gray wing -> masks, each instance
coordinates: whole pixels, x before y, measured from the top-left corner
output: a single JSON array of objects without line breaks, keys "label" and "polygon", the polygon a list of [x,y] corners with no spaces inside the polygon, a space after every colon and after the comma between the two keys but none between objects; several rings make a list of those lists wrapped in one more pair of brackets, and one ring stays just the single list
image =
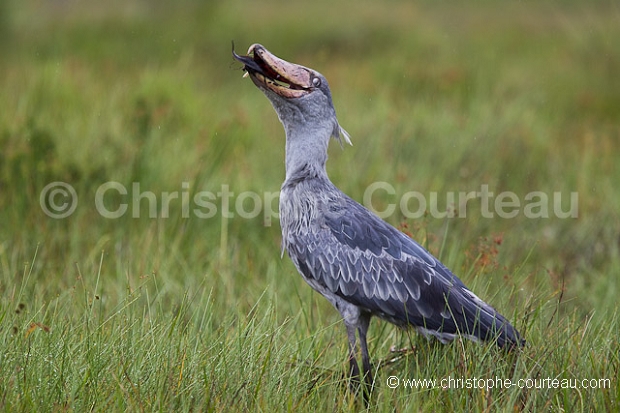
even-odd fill
[{"label": "gray wing", "polygon": [[412,239],[380,219],[358,203],[344,195],[340,202],[331,203],[325,207],[314,229],[303,234],[295,234],[298,239],[288,245],[289,254],[302,274],[307,278],[314,280],[335,294],[369,312],[402,326],[410,325],[441,338],[452,338],[456,333],[485,340],[497,338],[497,343],[501,346],[507,344],[521,344],[521,338],[508,321],[474,294],[453,274],[426,250]]}]

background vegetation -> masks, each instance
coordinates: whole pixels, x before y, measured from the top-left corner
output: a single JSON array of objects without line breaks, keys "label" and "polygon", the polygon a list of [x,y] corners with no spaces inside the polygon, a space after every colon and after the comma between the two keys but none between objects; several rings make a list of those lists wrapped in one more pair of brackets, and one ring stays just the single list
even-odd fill
[{"label": "background vegetation", "polygon": [[[526,218],[522,210],[515,218],[483,218],[479,202],[469,202],[466,217],[408,220],[398,213],[386,218],[423,243],[480,295],[512,319],[528,340],[528,347],[514,355],[462,341],[443,347],[375,320],[371,326],[370,347],[378,373],[370,409],[379,411],[564,410],[619,409],[617,301],[620,269],[620,75],[620,8],[613,2],[474,2],[282,2],[114,1],[104,2],[2,0],[0,8],[0,407],[6,411],[165,410],[192,411],[245,410],[346,411],[364,408],[344,390],[346,339],[338,314],[300,279],[288,258],[280,259],[278,219],[225,217],[243,191],[277,192],[283,177],[283,132],[268,102],[243,75],[229,53],[232,39],[241,53],[258,41],[280,56],[317,69],[328,77],[341,123],[350,133],[355,145],[344,150],[332,144],[328,169],[334,183],[359,201],[370,183],[384,181],[394,186],[397,196],[384,194],[373,199],[379,209],[408,191],[438,192],[440,209],[450,208],[442,194],[475,191],[487,184],[492,192],[512,191],[522,199],[530,191],[561,192],[565,211],[571,191],[578,194],[578,218]],[[406,378],[612,379],[608,389],[390,389],[385,382],[390,375]],[[73,214],[63,219],[52,219],[41,210],[40,195],[45,186],[58,180],[72,185],[80,200]],[[126,202],[129,211],[117,220],[103,217],[94,204],[98,187],[113,180],[128,188],[128,195],[109,193],[104,202],[109,211]],[[181,204],[202,190],[214,193],[217,212],[210,218],[200,218]],[[132,208],[133,182],[156,195],[156,218],[150,217],[148,198]],[[180,194],[164,209],[163,192]],[[218,192],[232,191],[228,208]]]}]

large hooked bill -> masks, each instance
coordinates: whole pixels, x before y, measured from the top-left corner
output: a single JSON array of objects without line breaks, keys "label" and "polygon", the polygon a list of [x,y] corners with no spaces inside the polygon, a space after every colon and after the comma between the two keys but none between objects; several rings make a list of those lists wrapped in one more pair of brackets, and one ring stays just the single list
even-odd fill
[{"label": "large hooked bill", "polygon": [[320,79],[314,76],[311,70],[305,67],[285,61],[270,53],[266,48],[259,44],[252,44],[248,50],[247,55],[241,56],[235,53],[233,44],[232,54],[235,59],[244,64],[244,77],[249,76],[258,87],[264,88],[273,92],[284,98],[299,98],[312,92],[314,88],[320,85]]}]

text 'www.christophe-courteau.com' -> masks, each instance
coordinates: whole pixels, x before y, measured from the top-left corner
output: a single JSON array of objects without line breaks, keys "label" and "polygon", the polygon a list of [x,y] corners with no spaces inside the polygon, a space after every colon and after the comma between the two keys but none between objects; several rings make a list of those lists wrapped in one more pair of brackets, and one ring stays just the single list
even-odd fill
[{"label": "text 'www.christophe-courteau.com'", "polygon": [[463,377],[455,377],[449,376],[438,379],[418,378],[407,378],[391,375],[386,380],[386,384],[389,388],[394,389],[399,388],[416,390],[437,389],[480,389],[484,390],[497,389],[506,389],[514,387],[522,389],[607,389],[611,388],[611,379],[607,378],[591,379],[567,378],[563,379],[550,377],[544,378],[505,379],[500,377],[484,378],[473,377],[469,378]]}]

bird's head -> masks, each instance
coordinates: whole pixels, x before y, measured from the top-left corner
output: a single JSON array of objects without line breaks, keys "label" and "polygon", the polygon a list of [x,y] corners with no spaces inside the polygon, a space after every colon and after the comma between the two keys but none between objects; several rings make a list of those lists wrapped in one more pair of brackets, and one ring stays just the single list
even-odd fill
[{"label": "bird's head", "polygon": [[271,102],[288,134],[300,129],[328,132],[331,137],[336,138],[342,145],[342,139],[351,145],[348,133],[339,125],[334,108],[328,83],[324,76],[312,69],[285,61],[270,53],[266,48],[259,44],[252,44],[248,50],[247,56],[240,56],[233,51],[234,58],[244,64],[245,76],[249,76],[257,87],[264,93]]}]

